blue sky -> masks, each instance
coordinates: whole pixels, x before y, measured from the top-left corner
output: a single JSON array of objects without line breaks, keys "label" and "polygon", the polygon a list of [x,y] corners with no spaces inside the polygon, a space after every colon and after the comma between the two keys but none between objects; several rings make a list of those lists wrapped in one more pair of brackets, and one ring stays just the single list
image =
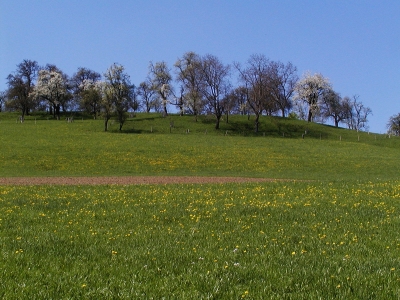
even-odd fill
[{"label": "blue sky", "polygon": [[[124,65],[131,78],[132,83],[139,84],[147,75],[149,62],[166,61],[172,70],[175,61],[187,51],[194,51],[201,55],[210,53],[218,57],[225,63],[239,62],[244,64],[252,54],[263,54],[272,60],[286,62],[291,61],[298,69],[299,76],[308,71],[321,73],[331,81],[335,90],[343,96],[359,95],[359,100],[372,109],[373,115],[368,118],[371,132],[386,132],[386,124],[390,116],[400,113],[400,7],[400,1],[396,0],[300,0],[224,0],[153,0],[79,0],[0,0],[0,90],[6,89],[6,78],[23,59],[35,60],[41,65],[53,63],[70,76],[80,67],[87,67],[102,74],[114,62]],[[236,77],[232,76],[232,83],[236,85]]]}]

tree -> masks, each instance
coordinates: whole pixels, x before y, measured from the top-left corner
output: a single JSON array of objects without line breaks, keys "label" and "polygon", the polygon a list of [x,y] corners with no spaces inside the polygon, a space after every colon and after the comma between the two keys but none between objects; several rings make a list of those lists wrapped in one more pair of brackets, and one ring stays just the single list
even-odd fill
[{"label": "tree", "polygon": [[297,68],[291,63],[284,64],[280,62],[270,62],[269,77],[269,90],[272,97],[272,100],[281,112],[283,118],[285,116],[285,112],[292,108],[292,98],[294,94],[296,84],[298,80],[297,72]]},{"label": "tree", "polygon": [[267,99],[269,96],[268,82],[269,60],[263,55],[252,55],[247,62],[247,66],[243,68],[237,63],[235,63],[235,67],[239,72],[239,78],[243,85],[246,89],[247,95],[247,103],[250,108],[255,114],[255,132],[258,132],[259,128],[259,118],[263,111],[266,106]]},{"label": "tree", "polygon": [[300,81],[298,81],[295,87],[296,94],[295,100],[300,101],[308,105],[308,114],[307,121],[311,122],[316,113],[319,111],[320,105],[323,101],[323,97],[328,90],[331,89],[331,85],[328,80],[319,73],[312,75],[310,73],[306,73]]},{"label": "tree", "polygon": [[353,125],[355,121],[353,104],[352,100],[347,96],[345,96],[342,100],[342,106],[344,113],[345,118],[344,120],[347,125],[349,129],[354,129],[354,125]]},{"label": "tree", "polygon": [[368,107],[364,106],[362,102],[358,101],[359,95],[354,95],[352,100],[348,97],[344,97],[342,102],[343,108],[345,115],[345,121],[349,129],[358,130],[356,131],[363,130],[368,130],[368,115],[372,114],[372,110]]},{"label": "tree", "polygon": [[5,103],[7,99],[7,95],[6,91],[0,91],[0,112],[2,112],[3,108],[3,106]]},{"label": "tree", "polygon": [[201,91],[203,95],[206,100],[206,105],[209,111],[214,114],[216,118],[216,122],[215,129],[219,129],[220,120],[224,112],[224,101],[225,97],[228,93],[229,89],[229,85],[228,78],[230,70],[230,65],[225,65],[216,57],[212,55],[206,55],[202,60],[201,68],[202,72],[202,80],[203,82]]},{"label": "tree", "polygon": [[149,78],[145,81],[140,83],[137,89],[138,96],[140,96],[142,100],[142,103],[146,112],[149,113],[150,111],[154,106],[154,96],[155,92],[152,88],[152,84]]},{"label": "tree", "polygon": [[359,96],[354,94],[353,99],[353,106],[354,112],[353,117],[354,115],[353,129],[358,130],[356,131],[363,130],[368,130],[368,124],[367,126],[368,120],[368,115],[372,114],[372,110],[368,107],[364,106],[362,102],[358,101]]},{"label": "tree", "polygon": [[163,61],[161,62],[157,62],[156,64],[150,63],[149,69],[150,69],[151,78],[152,86],[153,90],[157,92],[161,99],[163,110],[163,116],[168,116],[167,105],[169,96],[173,93],[171,84],[172,78],[169,70],[166,63]]},{"label": "tree", "polygon": [[100,81],[93,81],[84,79],[79,88],[79,99],[80,97],[79,103],[80,107],[87,111],[89,113],[93,115],[95,120],[101,111],[102,99],[101,87],[100,89],[99,85]]},{"label": "tree", "polygon": [[[175,104],[179,110],[180,117],[184,115],[185,105],[184,101],[185,103],[184,97],[185,99],[184,89],[182,85],[181,85],[179,89],[180,93],[178,97],[175,97],[176,101]],[[197,117],[196,120],[197,122]]]},{"label": "tree", "polygon": [[203,73],[202,70],[202,60],[200,56],[193,52],[187,52],[181,57],[183,58],[178,59],[174,65],[177,71],[177,81],[181,83],[182,90],[181,97],[182,101],[183,99],[184,104],[195,117],[196,122],[197,121],[197,117],[202,111],[204,106],[204,102],[202,96]]},{"label": "tree", "polygon": [[47,65],[44,69],[40,70],[36,86],[35,85],[34,93],[37,98],[47,100],[50,106],[50,110],[55,118],[59,119],[60,115],[60,110],[62,107],[65,112],[67,102],[73,97],[69,91],[68,79],[66,75],[54,65]]},{"label": "tree", "polygon": [[236,113],[242,115],[248,115],[249,111],[248,102],[248,94],[247,89],[243,86],[239,86],[234,89],[229,93],[228,97],[230,98],[230,102],[232,107],[232,113]]},{"label": "tree", "polygon": [[101,95],[101,111],[104,118],[104,130],[107,131],[108,129],[108,122],[112,116],[114,108],[113,97],[112,89],[104,82],[98,82],[96,85],[98,90]]},{"label": "tree", "polygon": [[400,113],[397,114],[392,116],[391,116],[387,124],[388,132],[388,134],[392,134],[395,135],[400,136]]},{"label": "tree", "polygon": [[37,76],[39,68],[37,61],[24,60],[17,66],[17,71],[13,74],[9,74],[7,78],[8,87],[7,96],[8,100],[7,102],[7,106],[17,110],[20,110],[22,114],[22,121],[24,118],[25,114],[29,114],[29,111],[35,107],[35,99],[32,95],[34,88],[34,81]]},{"label": "tree", "polygon": [[105,87],[106,109],[112,109],[116,112],[119,123],[119,130],[121,131],[124,123],[127,117],[127,113],[128,109],[132,106],[132,102],[134,97],[134,86],[130,82],[130,77],[125,71],[124,66],[114,63],[104,74],[105,82]]},{"label": "tree", "polygon": [[321,110],[324,117],[331,118],[333,119],[335,127],[339,127],[339,122],[346,120],[347,115],[346,111],[346,107],[344,102],[340,95],[334,91],[335,90],[329,89],[325,94],[323,98],[323,102],[321,106]]},{"label": "tree", "polygon": [[101,99],[100,95],[96,89],[94,88],[97,81],[101,80],[101,75],[98,73],[89,69],[80,67],[70,80],[70,84],[72,89],[75,102],[80,108],[85,110],[96,118],[100,111],[100,103]]}]

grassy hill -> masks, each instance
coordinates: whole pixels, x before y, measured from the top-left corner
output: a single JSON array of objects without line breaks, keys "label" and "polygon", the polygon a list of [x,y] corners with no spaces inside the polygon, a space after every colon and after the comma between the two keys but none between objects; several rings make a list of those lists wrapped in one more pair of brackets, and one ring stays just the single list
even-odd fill
[{"label": "grassy hill", "polygon": [[400,168],[399,138],[353,131],[288,119],[263,117],[258,135],[253,132],[253,118],[233,116],[216,131],[211,117],[202,116],[197,123],[192,116],[171,116],[165,119],[156,114],[140,114],[128,120],[120,133],[116,123],[111,124],[109,132],[103,132],[103,121],[76,115],[73,123],[48,119],[46,115],[29,116],[23,124],[17,122],[17,114],[0,114],[0,176],[84,176],[167,175],[238,176],[298,179],[294,181],[216,184],[126,185],[76,185],[0,186],[0,268],[2,272],[0,287],[0,299],[68,298],[80,299],[309,299],[400,299],[399,241],[400,183],[397,176]]},{"label": "grassy hill", "polygon": [[158,114],[139,114],[127,120],[121,132],[118,131],[118,123],[111,121],[108,133],[103,131],[103,121],[75,115],[74,123],[68,123],[64,120],[53,120],[44,115],[29,116],[23,124],[17,122],[17,114],[3,113],[0,117],[1,166],[0,176],[88,176],[171,175],[233,176],[283,178],[293,179],[334,180],[364,179],[369,180],[385,180],[396,179],[400,165],[400,138],[370,133],[360,132],[324,125],[275,117],[261,117],[260,132],[253,132],[254,118],[245,116],[229,116],[229,122],[223,121],[220,130],[214,130],[214,120],[212,116],[199,116],[197,123],[193,116],[183,116],[173,115],[163,118]]}]

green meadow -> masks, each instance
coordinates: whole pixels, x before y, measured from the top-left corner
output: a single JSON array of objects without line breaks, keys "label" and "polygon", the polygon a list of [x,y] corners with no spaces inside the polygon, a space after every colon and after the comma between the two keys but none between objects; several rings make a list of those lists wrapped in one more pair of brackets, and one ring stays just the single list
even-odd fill
[{"label": "green meadow", "polygon": [[174,116],[163,118],[156,114],[141,114],[128,120],[124,126],[122,132],[118,132],[118,124],[112,124],[108,132],[103,132],[103,121],[76,117],[74,122],[47,120],[45,115],[31,116],[22,124],[16,122],[16,115],[0,114],[0,141],[1,145],[0,158],[1,163],[0,177],[31,176],[84,176],[177,175],[226,176],[261,177],[306,180],[389,180],[398,177],[400,138],[335,128],[301,121],[263,117],[258,135],[253,132],[253,120],[243,116],[231,116],[228,123],[223,123],[219,132],[213,129],[213,121],[211,117],[204,116],[196,123],[193,116]]},{"label": "green meadow", "polygon": [[252,119],[232,115],[219,131],[213,130],[213,120],[203,115],[196,123],[192,116],[162,118],[156,114],[140,114],[128,120],[120,133],[117,124],[112,124],[108,132],[103,132],[103,121],[76,116],[73,123],[50,120],[45,115],[31,116],[21,125],[13,114],[0,114],[0,177],[35,176],[180,176],[184,175],[261,177],[288,180],[271,182],[238,184],[205,184],[66,186],[0,186],[0,297],[6,299],[336,299],[400,299],[400,184],[398,173],[400,169],[400,138],[370,133],[357,132],[294,120],[264,117],[258,134],[252,132]]}]

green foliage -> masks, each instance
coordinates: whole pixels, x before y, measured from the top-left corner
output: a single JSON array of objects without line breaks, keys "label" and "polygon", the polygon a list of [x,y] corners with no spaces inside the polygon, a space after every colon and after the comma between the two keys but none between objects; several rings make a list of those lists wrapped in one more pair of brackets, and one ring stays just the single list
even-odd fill
[{"label": "green foliage", "polygon": [[400,182],[359,183],[353,182],[344,183],[283,182],[255,184],[191,185],[92,186],[32,186],[26,187],[0,186],[0,268],[1,272],[0,297],[4,299],[63,298],[132,299],[136,298],[155,299],[290,299],[396,299],[400,297],[399,243]]}]

